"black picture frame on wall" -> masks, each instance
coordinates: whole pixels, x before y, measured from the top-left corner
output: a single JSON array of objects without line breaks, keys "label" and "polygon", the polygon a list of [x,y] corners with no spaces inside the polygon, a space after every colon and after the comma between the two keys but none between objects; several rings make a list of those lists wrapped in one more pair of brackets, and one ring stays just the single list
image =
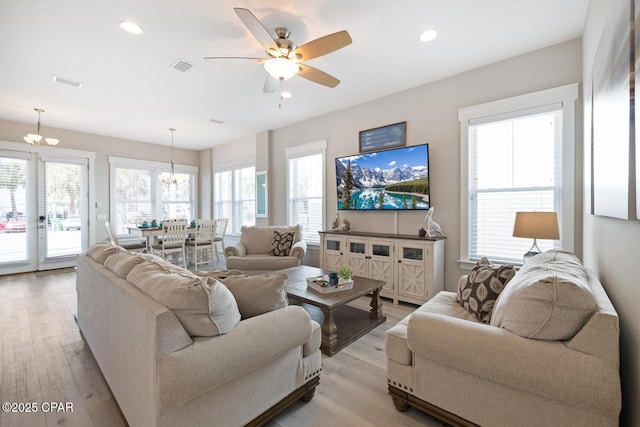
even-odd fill
[{"label": "black picture frame on wall", "polygon": [[359,134],[359,152],[362,153],[398,147],[406,145],[406,121],[358,132]]}]

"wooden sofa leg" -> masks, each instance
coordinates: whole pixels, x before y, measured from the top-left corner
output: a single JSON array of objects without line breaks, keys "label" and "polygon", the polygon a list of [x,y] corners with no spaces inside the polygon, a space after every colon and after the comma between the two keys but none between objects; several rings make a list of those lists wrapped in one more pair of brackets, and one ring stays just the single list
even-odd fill
[{"label": "wooden sofa leg", "polygon": [[388,391],[392,398],[393,403],[397,410],[401,412],[407,412],[410,406],[408,402],[408,393],[402,391],[390,385],[388,387]]},{"label": "wooden sofa leg", "polygon": [[306,392],[301,398],[302,401],[307,402],[311,401],[315,394],[316,388],[319,383],[319,377],[317,377],[313,380],[307,383],[308,387]]}]

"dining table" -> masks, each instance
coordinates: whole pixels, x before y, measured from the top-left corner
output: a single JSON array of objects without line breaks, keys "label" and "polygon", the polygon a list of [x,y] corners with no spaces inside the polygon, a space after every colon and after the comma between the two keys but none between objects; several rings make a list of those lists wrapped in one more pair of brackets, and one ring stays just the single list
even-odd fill
[{"label": "dining table", "polygon": [[[146,240],[146,246],[148,252],[152,252],[152,248],[158,243],[158,237],[164,236],[164,231],[162,226],[128,226],[129,234],[136,236],[143,236]],[[195,233],[196,229],[195,225],[189,224],[187,228],[187,234]]]}]

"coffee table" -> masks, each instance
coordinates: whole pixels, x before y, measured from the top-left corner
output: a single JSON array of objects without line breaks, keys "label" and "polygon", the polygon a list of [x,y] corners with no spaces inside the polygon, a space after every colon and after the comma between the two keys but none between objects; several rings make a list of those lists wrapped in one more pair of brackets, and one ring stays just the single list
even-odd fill
[{"label": "coffee table", "polygon": [[[354,283],[352,289],[324,294],[307,287],[306,278],[327,274],[328,272],[319,268],[301,265],[280,270],[288,275],[288,280],[285,286],[288,298],[297,302],[305,308],[314,320],[321,324],[322,338],[321,351],[328,356],[332,356],[351,343],[386,321],[382,311],[382,305],[379,293],[386,282],[357,276],[353,277]],[[366,311],[345,304],[367,294],[371,294],[370,310]]]}]

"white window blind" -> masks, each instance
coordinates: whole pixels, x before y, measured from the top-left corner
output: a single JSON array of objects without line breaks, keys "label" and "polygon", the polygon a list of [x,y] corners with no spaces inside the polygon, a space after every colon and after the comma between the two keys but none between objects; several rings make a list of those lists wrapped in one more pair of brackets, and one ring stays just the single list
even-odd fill
[{"label": "white window blind", "polygon": [[[562,109],[560,104],[544,108],[521,111],[513,118],[495,118],[470,125],[468,146],[469,160],[468,204],[469,210],[469,259],[476,260],[484,256],[500,262],[519,262],[533,243],[532,239],[513,238],[512,233],[516,211],[557,211],[561,219],[562,173],[561,149],[562,145]],[[542,251],[560,247],[560,241],[542,240],[537,243]]]},{"label": "white window blind", "polygon": [[165,172],[166,166],[162,163],[115,157],[110,157],[109,161],[111,165],[111,223],[117,234],[124,235],[129,233],[128,226],[133,226],[140,222],[145,221],[171,219],[195,219],[196,211],[196,178],[197,168],[192,166],[176,165],[176,175],[186,178],[184,183],[171,185],[162,183],[158,177],[160,173]]},{"label": "white window blind", "polygon": [[543,250],[553,247],[574,251],[575,189],[575,111],[579,90],[578,82],[459,109],[461,143],[460,150],[461,195],[460,204],[460,262],[464,268],[469,268],[481,257],[485,256],[494,261],[519,264],[534,240],[512,237],[516,211],[555,211],[558,215],[560,237],[558,241],[540,240],[537,245]]},{"label": "white window blind", "polygon": [[137,222],[144,220],[152,219],[155,203],[154,190],[152,186],[152,169],[137,169],[121,168],[115,167],[115,191],[112,197],[116,214],[115,221],[112,219],[113,226],[117,234],[128,234],[127,226],[135,226]]},{"label": "white window blind", "polygon": [[316,144],[306,146],[309,150],[305,152],[305,146],[297,150],[287,151],[288,165],[288,224],[293,225],[301,224],[303,232],[303,238],[308,244],[320,244],[318,231],[323,230],[324,226],[323,216],[324,208],[324,148],[318,148]]},{"label": "white window blind", "polygon": [[246,225],[255,225],[255,166],[240,166],[225,170],[218,171],[214,175],[214,218],[228,218],[227,232],[231,234],[239,234],[241,226]]}]

